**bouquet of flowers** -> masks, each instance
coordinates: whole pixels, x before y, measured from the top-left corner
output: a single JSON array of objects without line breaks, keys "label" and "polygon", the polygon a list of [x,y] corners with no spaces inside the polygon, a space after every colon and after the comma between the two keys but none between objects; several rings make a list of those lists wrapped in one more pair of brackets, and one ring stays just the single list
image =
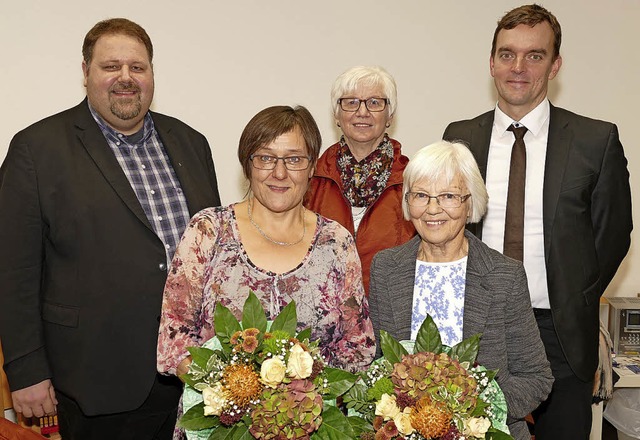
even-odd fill
[{"label": "bouquet of flowers", "polygon": [[369,424],[360,435],[361,440],[379,440],[410,439],[414,440],[511,439],[506,423],[506,401],[494,378],[496,372],[475,364],[479,346],[480,334],[469,338],[452,347],[442,344],[438,329],[431,316],[427,317],[418,332],[415,341],[396,342],[386,331],[381,331],[380,341],[383,357],[379,359],[365,372],[361,374],[361,379],[343,396],[344,402],[351,412],[362,416]]},{"label": "bouquet of flowers", "polygon": [[252,437],[258,439],[353,439],[357,435],[350,421],[335,405],[335,399],[347,391],[358,379],[357,375],[338,369],[328,367],[321,356],[317,341],[310,341],[311,330],[307,329],[296,334],[297,316],[294,302],[289,303],[272,322],[267,320],[264,310],[254,293],[250,292],[243,308],[242,322],[238,321],[228,308],[219,303],[216,308],[214,318],[216,336],[201,347],[189,347],[192,363],[188,373],[180,376],[186,383],[183,398],[184,414],[177,425],[184,428],[189,439],[246,439]]}]

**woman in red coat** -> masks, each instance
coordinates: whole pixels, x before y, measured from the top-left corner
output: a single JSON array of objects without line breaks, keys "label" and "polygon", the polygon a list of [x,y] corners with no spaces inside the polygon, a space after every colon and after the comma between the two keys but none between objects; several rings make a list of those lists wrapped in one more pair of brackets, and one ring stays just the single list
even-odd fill
[{"label": "woman in red coat", "polygon": [[379,67],[358,66],[345,71],[334,82],[331,95],[335,120],[343,134],[340,140],[325,151],[319,159],[305,199],[305,206],[309,209],[339,222],[355,237],[358,251],[362,263],[365,292],[369,293],[369,276],[371,260],[378,251],[404,243],[415,234],[414,226],[404,219],[402,211],[402,173],[408,162],[408,158],[401,154],[401,144],[387,135],[386,130],[391,126],[397,103],[397,93],[395,81],[388,72]]}]

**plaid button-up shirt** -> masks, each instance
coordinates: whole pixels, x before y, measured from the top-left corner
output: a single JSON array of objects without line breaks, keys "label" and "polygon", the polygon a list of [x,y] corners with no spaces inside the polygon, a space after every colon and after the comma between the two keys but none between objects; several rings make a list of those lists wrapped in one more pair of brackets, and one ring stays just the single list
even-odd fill
[{"label": "plaid button-up shirt", "polygon": [[93,108],[89,105],[90,110],[134,191],[153,229],[164,244],[166,251],[168,267],[190,217],[186,200],[179,182],[149,113],[145,115],[142,132],[129,136],[120,133],[109,127]]}]

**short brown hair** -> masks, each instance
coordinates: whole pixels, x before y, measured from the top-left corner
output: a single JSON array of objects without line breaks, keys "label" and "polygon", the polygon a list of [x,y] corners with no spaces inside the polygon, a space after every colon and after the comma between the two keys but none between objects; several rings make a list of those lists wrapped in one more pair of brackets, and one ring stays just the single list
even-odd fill
[{"label": "short brown hair", "polygon": [[306,144],[307,152],[311,158],[311,165],[314,166],[318,158],[322,143],[320,131],[313,117],[305,107],[301,106],[292,107],[288,106],[273,106],[264,109],[255,115],[245,127],[240,138],[238,152],[238,157],[243,169],[244,174],[247,179],[251,178],[252,165],[250,156],[261,148],[270,143],[283,134],[290,132],[299,127]]},{"label": "short brown hair", "polygon": [[125,18],[113,18],[98,22],[86,35],[83,43],[82,50],[83,58],[88,67],[92,58],[94,46],[99,38],[105,35],[125,35],[136,39],[143,43],[146,48],[149,58],[150,63],[153,59],[153,46],[150,38],[146,31],[139,25]]},{"label": "short brown hair", "polygon": [[532,27],[540,23],[545,22],[549,23],[554,35],[554,60],[559,57],[562,37],[560,24],[554,15],[542,6],[535,4],[524,5],[507,12],[498,22],[493,38],[491,52],[492,57],[495,55],[497,38],[499,32],[504,29],[507,30],[513,29],[519,25],[524,24]]}]

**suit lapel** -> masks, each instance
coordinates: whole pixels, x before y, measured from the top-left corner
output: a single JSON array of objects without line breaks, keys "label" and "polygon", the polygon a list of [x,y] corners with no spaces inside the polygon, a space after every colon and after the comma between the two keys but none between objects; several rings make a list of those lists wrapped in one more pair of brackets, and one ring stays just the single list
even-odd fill
[{"label": "suit lapel", "polygon": [[480,241],[469,232],[464,232],[469,241],[469,250],[467,264],[464,305],[463,340],[478,333],[483,334],[486,324],[486,317],[490,314],[488,298],[492,298],[490,286],[484,286],[483,283],[485,276],[489,271],[490,261],[487,254]]},{"label": "suit lapel", "polygon": [[550,248],[551,232],[555,217],[561,186],[565,172],[567,159],[571,144],[571,130],[568,129],[568,122],[552,104],[550,107],[550,118],[544,177],[543,196],[543,225],[544,235],[545,257],[548,257]]},{"label": "suit lapel", "polygon": [[[488,157],[491,139],[491,135],[495,111],[490,111],[481,116],[476,127],[472,127],[470,139],[470,148],[473,153],[476,160],[483,179],[486,183],[486,178]],[[482,229],[483,223],[481,219],[478,223],[468,224],[467,229],[475,235],[480,238],[482,237]]]},{"label": "suit lapel", "polygon": [[492,112],[485,113],[480,119],[477,127],[472,130],[471,137],[471,143],[470,148],[474,154],[483,178],[486,180],[486,175],[488,158],[491,136],[494,114],[493,110]]},{"label": "suit lapel", "polygon": [[153,230],[126,176],[89,110],[86,100],[78,106],[78,116],[76,119],[76,125],[79,141],[91,157],[107,181],[129,209],[151,230]]},{"label": "suit lapel", "polygon": [[198,190],[198,186],[193,177],[194,173],[190,172],[189,167],[191,162],[186,154],[187,152],[180,144],[180,142],[173,133],[172,127],[165,124],[152,112],[155,127],[160,137],[171,164],[179,181],[189,209],[190,215],[194,215],[199,210],[195,207],[206,205],[206,201],[200,201],[199,197],[202,192]]},{"label": "suit lapel", "polygon": [[402,250],[397,256],[396,262],[396,266],[393,271],[396,275],[397,283],[393,288],[395,292],[396,306],[392,311],[398,334],[398,339],[403,340],[408,340],[411,336],[411,330],[413,295],[415,279],[415,270],[419,246],[421,241],[420,237],[416,235]]}]

